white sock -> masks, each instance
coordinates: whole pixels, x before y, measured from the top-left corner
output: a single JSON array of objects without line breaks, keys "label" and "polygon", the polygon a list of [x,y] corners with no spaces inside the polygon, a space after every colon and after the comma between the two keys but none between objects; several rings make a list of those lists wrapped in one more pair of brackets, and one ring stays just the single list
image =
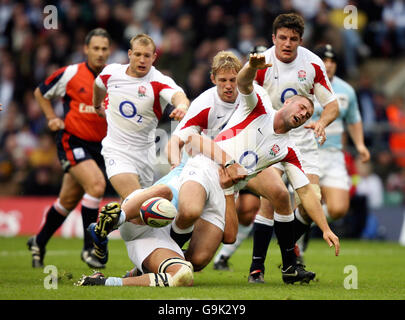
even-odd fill
[{"label": "white sock", "polygon": [[221,249],[216,256],[214,260],[214,262],[218,262],[221,256],[231,257],[240,245],[248,236],[253,227],[253,223],[248,226],[244,226],[240,224],[239,223],[238,230],[237,238],[234,244],[224,244]]},{"label": "white sock", "polygon": [[117,223],[117,227],[116,225],[117,228],[121,226],[122,224],[126,222],[126,214],[124,210],[122,208],[121,211],[119,219]]},{"label": "white sock", "polygon": [[307,223],[304,218],[301,216],[299,208],[296,208],[295,211],[295,218],[301,222],[302,224],[307,225],[308,225],[308,221]]},{"label": "white sock", "polygon": [[106,279],[105,286],[121,286],[123,285],[122,280],[122,278],[114,277],[109,277]]},{"label": "white sock", "polygon": [[255,218],[254,223],[258,223],[270,226],[274,226],[274,219],[270,219],[262,216],[258,214],[257,214]]},{"label": "white sock", "polygon": [[280,222],[290,222],[294,220],[295,219],[294,214],[293,212],[287,215],[282,215],[275,212],[274,213],[274,220]]},{"label": "white sock", "polygon": [[174,232],[178,234],[182,234],[191,233],[193,231],[194,227],[194,225],[191,226],[185,229],[182,229],[178,227],[176,223],[176,219],[174,219],[172,223],[172,227]]}]

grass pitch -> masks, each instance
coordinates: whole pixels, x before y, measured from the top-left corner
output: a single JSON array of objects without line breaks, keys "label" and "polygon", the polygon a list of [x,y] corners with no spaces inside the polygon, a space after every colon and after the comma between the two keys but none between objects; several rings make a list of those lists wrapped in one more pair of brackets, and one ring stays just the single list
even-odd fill
[{"label": "grass pitch", "polygon": [[[186,288],[105,287],[77,287],[73,285],[83,274],[91,274],[92,270],[79,259],[83,240],[76,239],[52,238],[47,247],[47,252],[44,264],[56,266],[58,274],[57,289],[46,288],[46,283],[51,284],[49,274],[42,269],[32,269],[31,264],[31,256],[26,246],[27,237],[0,238],[0,300],[153,300],[186,300],[190,299],[215,300],[405,300],[405,248],[396,243],[349,240],[341,240],[341,253],[339,257],[334,257],[334,249],[328,247],[322,239],[312,239],[305,256],[307,269],[316,272],[316,280],[308,285],[286,285],[282,282],[280,268],[281,256],[276,242],[272,240],[266,261],[265,284],[248,284],[247,279],[251,258],[252,238],[247,239],[230,260],[232,271],[214,271],[211,263],[202,271],[195,274],[194,286]],[[132,267],[123,240],[111,240],[109,244],[110,258],[107,267],[103,271],[106,276],[121,276]]]}]

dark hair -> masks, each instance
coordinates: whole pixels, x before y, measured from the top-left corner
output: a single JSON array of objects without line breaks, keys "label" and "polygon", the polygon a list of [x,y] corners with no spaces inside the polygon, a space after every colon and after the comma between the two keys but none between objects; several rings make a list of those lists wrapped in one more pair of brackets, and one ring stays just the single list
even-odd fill
[{"label": "dark hair", "polygon": [[92,30],[86,35],[85,40],[85,44],[88,45],[89,45],[90,42],[92,37],[95,36],[99,36],[104,37],[108,39],[110,45],[111,45],[112,39],[110,35],[105,29],[101,28],[97,28]]},{"label": "dark hair", "polygon": [[323,60],[326,58],[329,58],[333,60],[331,61],[337,62],[337,55],[333,48],[330,44],[326,44],[326,45],[319,46],[314,49],[313,52],[317,55]]},{"label": "dark hair", "polygon": [[277,16],[273,23],[273,34],[276,35],[278,29],[282,28],[286,28],[291,29],[297,32],[300,36],[302,38],[304,31],[304,27],[305,23],[303,17],[295,13],[290,13],[288,14],[281,14]]}]

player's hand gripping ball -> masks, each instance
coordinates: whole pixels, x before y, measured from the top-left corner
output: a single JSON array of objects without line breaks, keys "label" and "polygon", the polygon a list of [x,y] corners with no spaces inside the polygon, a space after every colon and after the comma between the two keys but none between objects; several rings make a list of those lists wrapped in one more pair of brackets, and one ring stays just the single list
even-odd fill
[{"label": "player's hand gripping ball", "polygon": [[145,201],[142,205],[140,209],[141,214],[141,218],[144,223],[152,227],[158,228],[166,226],[172,222],[176,215],[177,211],[174,205],[168,200],[164,198],[160,197],[155,197]]}]

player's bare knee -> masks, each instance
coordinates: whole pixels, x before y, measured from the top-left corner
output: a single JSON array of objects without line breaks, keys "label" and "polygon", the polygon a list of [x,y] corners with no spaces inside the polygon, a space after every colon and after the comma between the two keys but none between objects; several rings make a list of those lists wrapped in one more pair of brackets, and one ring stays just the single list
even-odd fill
[{"label": "player's bare knee", "polygon": [[256,206],[246,207],[240,208],[240,210],[238,210],[238,218],[239,224],[240,224],[244,226],[249,226],[254,220],[256,215],[260,208],[260,205],[254,205]]},{"label": "player's bare knee", "polygon": [[178,216],[187,221],[192,222],[199,218],[202,212],[201,211],[200,207],[190,204],[186,206],[179,206],[178,215]]},{"label": "player's bare knee", "polygon": [[247,211],[242,213],[239,213],[238,217],[239,223],[240,224],[244,226],[249,226],[254,220],[259,208],[256,209]]},{"label": "player's bare knee", "polygon": [[106,187],[106,183],[104,179],[103,180],[99,180],[95,183],[88,189],[90,189],[87,193],[92,196],[96,198],[101,198],[105,195],[104,194]]},{"label": "player's bare knee", "polygon": [[203,269],[206,265],[208,265],[212,257],[203,252],[195,252],[190,256],[192,257],[187,257],[187,261],[188,259],[192,264],[194,268],[194,271],[199,271]]},{"label": "player's bare knee", "polygon": [[331,219],[332,218],[333,220],[337,220],[342,218],[346,215],[348,211],[348,207],[344,207],[342,206],[340,207],[334,207],[328,208],[328,213]]}]

